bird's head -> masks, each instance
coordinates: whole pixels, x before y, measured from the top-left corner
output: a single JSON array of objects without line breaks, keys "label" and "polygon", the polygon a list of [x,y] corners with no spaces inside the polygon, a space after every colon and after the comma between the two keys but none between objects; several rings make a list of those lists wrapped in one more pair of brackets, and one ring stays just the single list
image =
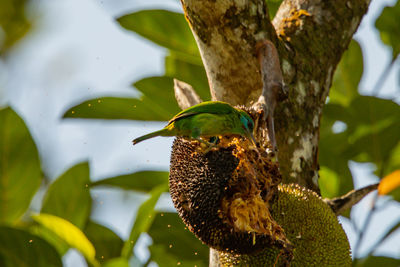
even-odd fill
[{"label": "bird's head", "polygon": [[239,110],[239,117],[242,125],[241,125],[247,137],[252,140],[255,146],[256,146],[256,141],[253,135],[254,124],[253,120],[248,114],[248,113],[242,110]]}]

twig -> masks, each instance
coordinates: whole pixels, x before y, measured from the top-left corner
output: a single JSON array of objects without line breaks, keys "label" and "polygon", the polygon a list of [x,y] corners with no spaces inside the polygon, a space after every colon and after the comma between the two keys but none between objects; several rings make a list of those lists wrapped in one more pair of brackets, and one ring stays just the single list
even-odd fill
[{"label": "twig", "polygon": [[372,91],[372,95],[377,96],[380,90],[382,89],[383,85],[387,78],[390,72],[390,71],[394,64],[397,58],[396,56],[396,58],[392,58],[391,62],[389,63],[381,74]]},{"label": "twig", "polygon": [[353,190],[344,195],[343,196],[331,199],[324,199],[324,200],[331,208],[336,215],[339,215],[356,204],[361,200],[368,194],[373,191],[376,190],[379,184],[374,184],[362,188],[357,190]]},{"label": "twig", "polygon": [[174,87],[175,97],[181,109],[186,109],[194,105],[201,103],[202,101],[195,91],[192,86],[184,82],[174,79]]},{"label": "twig", "polygon": [[374,253],[381,243],[383,243],[386,239],[388,237],[394,232],[400,228],[400,222],[399,222],[388,231],[385,235],[381,237],[381,239],[376,242],[374,246],[373,246],[368,254],[368,255],[372,255]]}]

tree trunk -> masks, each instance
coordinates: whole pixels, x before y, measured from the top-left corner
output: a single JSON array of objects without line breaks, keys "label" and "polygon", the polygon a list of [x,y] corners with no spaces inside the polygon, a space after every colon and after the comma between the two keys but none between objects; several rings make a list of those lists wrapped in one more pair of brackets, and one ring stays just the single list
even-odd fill
[{"label": "tree trunk", "polygon": [[319,127],[322,109],[330,88],[334,71],[343,53],[346,49],[363,16],[367,11],[370,0],[356,1],[289,0],[283,1],[272,23],[268,15],[267,6],[263,0],[238,0],[234,1],[216,0],[181,0],[185,14],[198,44],[209,82],[213,100],[221,100],[235,105],[240,104],[249,105],[257,100],[261,92],[262,84],[255,46],[258,41],[269,39],[274,43],[278,50],[285,82],[289,89],[289,98],[278,104],[275,114],[276,131],[281,169],[285,182],[294,182],[318,192],[318,153]]},{"label": "tree trunk", "polygon": [[284,0],[272,21],[270,20],[265,0],[181,0],[185,15],[196,39],[207,74],[213,100],[221,100],[235,105],[242,104],[249,106],[257,100],[261,93],[262,83],[255,47],[257,42],[270,39],[275,45],[279,54],[284,80],[289,89],[288,99],[278,103],[275,113],[275,128],[278,147],[278,156],[284,183],[293,182],[318,192],[318,152],[319,130],[322,109],[328,95],[335,69],[343,53],[347,48],[363,16],[367,11],[370,0],[338,0],[334,1],[314,0]]}]

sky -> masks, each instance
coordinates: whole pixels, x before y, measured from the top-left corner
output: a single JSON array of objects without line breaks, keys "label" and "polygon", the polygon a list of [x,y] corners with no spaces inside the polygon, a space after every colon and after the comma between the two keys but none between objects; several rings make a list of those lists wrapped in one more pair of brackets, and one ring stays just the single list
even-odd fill
[{"label": "sky", "polygon": [[[160,128],[164,123],[144,122],[61,119],[62,114],[71,107],[85,100],[101,96],[121,96],[134,97],[140,94],[130,85],[135,81],[148,76],[163,75],[163,69],[165,50],[138,36],[121,28],[115,21],[118,16],[142,9],[163,8],[181,12],[180,1],[172,0],[34,0],[30,6],[31,16],[36,19],[34,28],[23,41],[16,45],[7,58],[0,62],[0,97],[3,101],[0,105],[8,104],[14,108],[25,120],[38,147],[44,172],[51,179],[55,179],[66,170],[81,161],[89,160],[91,177],[95,180],[145,169],[168,170],[170,149],[173,138],[156,138],[149,142],[133,147],[130,141],[135,137]],[[391,57],[390,50],[380,44],[378,32],[373,28],[373,24],[384,5],[394,3],[395,0],[372,1],[369,12],[363,20],[355,37],[361,44],[364,55],[364,72],[360,87],[360,93],[369,94]],[[146,196],[113,189],[96,189],[91,193],[96,202],[92,216],[94,220],[112,229],[123,238],[127,239],[137,206]],[[396,223],[400,216],[400,205],[391,205],[375,215],[362,250],[367,251],[368,246],[392,224]],[[371,165],[352,163],[351,170],[356,179],[355,184],[357,188],[377,182],[377,178],[371,175]],[[400,102],[398,81],[399,62],[392,70],[379,95],[386,98],[397,96],[396,101]],[[400,257],[400,247],[400,232],[393,239],[389,240],[377,251],[382,254]],[[371,197],[367,197],[353,211],[353,215],[362,221],[370,207]],[[82,259],[77,253],[71,252],[64,260],[65,266],[83,266]],[[351,224],[345,219],[341,220],[353,246],[356,239]],[[173,209],[169,196],[165,194],[158,207]],[[137,248],[141,256],[146,258],[146,250],[141,247]],[[40,195],[35,198],[35,207],[40,207]],[[145,245],[152,241],[143,236],[141,244]]]}]

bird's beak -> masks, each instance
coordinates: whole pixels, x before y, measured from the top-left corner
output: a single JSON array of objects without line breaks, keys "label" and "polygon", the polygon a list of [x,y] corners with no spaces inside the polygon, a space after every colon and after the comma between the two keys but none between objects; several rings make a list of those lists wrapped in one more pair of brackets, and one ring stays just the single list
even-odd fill
[{"label": "bird's beak", "polygon": [[253,143],[255,147],[257,147],[257,143],[252,133],[253,132],[248,131],[248,134]]}]

